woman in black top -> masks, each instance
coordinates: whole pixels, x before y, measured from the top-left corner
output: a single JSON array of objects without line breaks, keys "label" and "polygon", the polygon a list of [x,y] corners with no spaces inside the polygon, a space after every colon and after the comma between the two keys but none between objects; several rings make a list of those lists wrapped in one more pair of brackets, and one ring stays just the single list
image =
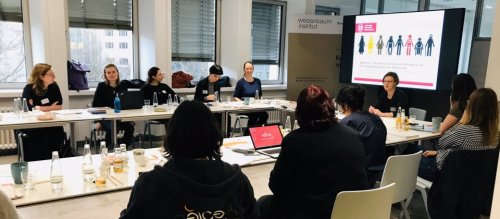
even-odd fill
[{"label": "woman in black top", "polygon": [[[61,92],[56,82],[55,84],[55,74],[50,64],[40,63],[35,65],[30,75],[29,83],[24,87],[22,97],[26,98],[29,110],[39,110],[45,112],[62,109],[62,104],[63,102]],[[63,144],[65,136],[63,127],[53,127],[30,129],[24,129],[20,131],[28,135],[24,142],[24,146],[25,160],[27,161],[47,159],[51,159],[51,151],[59,151],[59,147]]]},{"label": "woman in black top", "polygon": [[398,108],[400,107],[408,113],[408,99],[405,93],[401,90],[396,88],[399,83],[399,79],[398,75],[394,72],[389,72],[384,75],[383,80],[384,92],[381,93],[375,106],[370,106],[369,112],[382,117],[395,117],[397,113]]},{"label": "woman in black top", "polygon": [[299,92],[295,114],[300,128],[292,131],[283,139],[281,152],[270,175],[269,186],[274,195],[261,197],[258,202],[261,210],[261,218],[316,218],[321,219],[330,217],[336,195],[341,191],[367,189],[367,181],[365,167],[365,156],[363,146],[358,133],[354,130],[338,123],[335,114],[335,110],[331,96],[323,89],[312,85]]},{"label": "woman in black top", "polygon": [[[153,170],[140,175],[133,187],[127,207],[120,215],[120,219],[145,218],[237,218],[254,219],[258,218],[258,212],[252,186],[247,178],[238,165],[231,165],[221,160],[220,148],[223,143],[223,137],[216,125],[215,117],[208,107],[198,101],[184,101],[176,109],[169,123],[166,140],[164,145],[169,160],[162,166],[156,165]],[[193,132],[197,135],[194,139]]]},{"label": "woman in black top", "polygon": [[[244,77],[237,82],[233,95],[234,101],[240,101],[244,98],[255,97],[258,91],[258,96],[261,97],[262,95],[262,90],[261,83],[260,79],[253,77],[253,73],[254,69],[253,63],[250,61],[246,61],[243,66],[244,73]],[[252,113],[241,113],[249,117],[248,124],[249,126],[253,126],[257,125],[266,124],[269,116],[267,112],[256,112]],[[245,132],[245,135],[248,135],[248,128]]]},{"label": "woman in black top", "polygon": [[148,70],[148,80],[147,84],[142,87],[141,89],[144,93],[144,99],[146,100],[150,100],[150,103],[152,106],[153,102],[153,98],[155,92],[157,94],[158,102],[159,105],[166,103],[169,95],[170,95],[171,100],[173,101],[176,94],[167,84],[162,83],[163,78],[165,73],[164,73],[157,67],[153,67]]},{"label": "woman in black top", "polygon": [[[92,104],[93,107],[107,107],[114,108],[114,100],[117,94],[128,90],[128,88],[125,84],[120,82],[118,68],[113,64],[109,64],[105,66],[104,71],[103,77],[105,81],[99,83],[95,92],[94,97]],[[124,142],[128,147],[132,141],[134,130],[134,126],[132,122],[123,122],[117,121],[117,128],[124,130],[123,144]],[[96,129],[102,129],[107,132],[106,137],[106,143],[108,147],[112,147],[111,142],[111,121],[103,120],[96,123]]]}]

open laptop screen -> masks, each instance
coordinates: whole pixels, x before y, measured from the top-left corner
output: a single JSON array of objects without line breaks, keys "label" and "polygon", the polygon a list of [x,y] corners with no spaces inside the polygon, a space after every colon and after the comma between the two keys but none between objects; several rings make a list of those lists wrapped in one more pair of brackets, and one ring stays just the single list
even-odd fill
[{"label": "open laptop screen", "polygon": [[281,131],[278,125],[267,125],[265,126],[249,127],[249,133],[254,145],[254,147],[256,150],[260,149],[264,149],[268,148],[277,147],[281,146],[282,138],[283,138],[281,132]]}]

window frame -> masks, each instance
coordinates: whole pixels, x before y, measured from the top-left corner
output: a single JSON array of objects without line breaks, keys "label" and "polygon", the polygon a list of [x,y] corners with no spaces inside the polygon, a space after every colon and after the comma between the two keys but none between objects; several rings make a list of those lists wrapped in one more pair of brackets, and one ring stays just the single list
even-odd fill
[{"label": "window frame", "polygon": [[[269,0],[252,0],[252,11],[253,9],[253,3],[261,3],[266,4],[277,5],[281,7],[280,35],[279,46],[278,45],[279,50],[278,63],[278,80],[264,80],[260,79],[263,86],[264,85],[280,85],[284,83],[285,59],[286,26],[287,6],[287,2],[283,1]],[[254,65],[265,64],[265,63],[254,62],[253,58],[251,58]],[[251,43],[252,50],[253,52],[253,44]],[[253,33],[253,27],[252,30]]]}]

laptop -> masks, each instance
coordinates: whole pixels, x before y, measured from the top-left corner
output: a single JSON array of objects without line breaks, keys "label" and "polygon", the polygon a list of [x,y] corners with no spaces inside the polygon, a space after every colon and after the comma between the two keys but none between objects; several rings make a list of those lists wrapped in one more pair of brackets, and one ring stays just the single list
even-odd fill
[{"label": "laptop", "polygon": [[140,109],[143,107],[144,103],[144,96],[143,91],[125,91],[119,95],[120,100],[121,104],[121,108],[122,110],[135,109]]},{"label": "laptop", "polygon": [[281,150],[281,145],[283,137],[279,125],[275,124],[271,124],[273,125],[268,125],[252,127],[249,127],[249,133],[253,143],[254,148],[256,152],[273,158],[277,158]]}]

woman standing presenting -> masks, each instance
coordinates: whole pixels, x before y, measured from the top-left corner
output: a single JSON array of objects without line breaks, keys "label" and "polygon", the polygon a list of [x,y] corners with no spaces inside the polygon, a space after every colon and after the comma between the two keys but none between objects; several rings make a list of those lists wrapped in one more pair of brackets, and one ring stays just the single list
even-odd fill
[{"label": "woman standing presenting", "polygon": [[[50,64],[40,63],[34,66],[29,78],[29,82],[23,89],[22,97],[26,98],[29,110],[35,109],[45,112],[62,109],[62,104],[63,102],[60,90],[55,80],[55,74]],[[63,144],[65,138],[65,134],[62,126],[58,127],[51,127],[20,130],[28,136],[24,139],[25,160],[27,161],[47,159],[51,159],[51,151],[59,151],[59,147]],[[31,145],[36,145],[36,147],[31,147]]]},{"label": "woman standing presenting", "polygon": [[[244,73],[244,77],[237,82],[233,96],[235,101],[241,101],[245,97],[255,97],[257,93],[260,98],[262,95],[262,90],[261,83],[260,79],[253,77],[253,73],[254,69],[253,63],[250,61],[246,61],[243,66]],[[250,113],[243,114],[249,117],[248,125],[251,126],[266,124],[267,122],[268,116],[267,112],[256,112]],[[246,130],[245,133],[249,133]]]},{"label": "woman standing presenting", "polygon": [[[119,74],[118,68],[113,64],[109,64],[105,66],[104,71],[103,77],[105,81],[99,83],[95,92],[94,97],[92,104],[93,107],[107,107],[114,108],[114,100],[117,94],[129,90],[124,83],[120,83]],[[123,122],[117,121],[117,128],[124,130],[124,134],[123,141],[127,146],[131,143],[133,135],[134,130],[134,126],[132,122]],[[111,122],[107,120],[103,120],[96,123],[96,129],[103,129],[107,132],[106,137],[106,144],[111,147]]]},{"label": "woman standing presenting", "polygon": [[382,117],[395,117],[397,113],[398,108],[400,107],[408,113],[408,99],[405,93],[401,90],[396,88],[399,83],[399,79],[398,75],[394,72],[389,72],[384,75],[383,80],[384,92],[381,93],[375,106],[370,106],[369,112]]},{"label": "woman standing presenting", "polygon": [[154,93],[158,94],[157,95],[159,105],[166,103],[169,95],[170,95],[171,100],[173,100],[176,93],[166,84],[162,83],[165,73],[164,73],[157,67],[151,67],[148,71],[148,81],[146,85],[144,85],[141,89],[144,93],[144,99],[146,100],[150,100],[151,105],[153,102]]}]

